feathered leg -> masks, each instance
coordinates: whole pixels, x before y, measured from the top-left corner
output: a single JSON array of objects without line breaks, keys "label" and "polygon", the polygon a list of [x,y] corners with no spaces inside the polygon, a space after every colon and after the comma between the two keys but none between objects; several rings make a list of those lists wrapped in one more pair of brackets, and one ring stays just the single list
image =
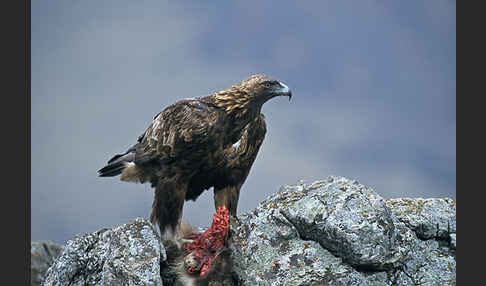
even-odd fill
[{"label": "feathered leg", "polygon": [[176,178],[171,179],[165,179],[158,182],[155,188],[155,192],[151,215],[150,219],[153,224],[157,223],[159,227],[162,236],[166,236],[170,239],[176,241],[180,236],[180,227],[185,196],[187,189],[187,183],[180,183]]},{"label": "feathered leg", "polygon": [[215,208],[217,211],[218,207],[219,207],[224,205],[229,211],[230,215],[236,218],[238,201],[239,199],[240,186],[227,186],[221,189],[214,189],[214,200]]}]

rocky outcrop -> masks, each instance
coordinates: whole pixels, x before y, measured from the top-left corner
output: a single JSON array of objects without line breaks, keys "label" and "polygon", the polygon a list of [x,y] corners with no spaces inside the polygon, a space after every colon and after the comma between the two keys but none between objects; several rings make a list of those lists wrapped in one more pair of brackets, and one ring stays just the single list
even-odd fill
[{"label": "rocky outcrop", "polygon": [[160,273],[160,261],[166,260],[165,251],[157,233],[151,223],[143,219],[137,219],[133,222],[110,229],[103,229],[91,234],[81,235],[68,242],[63,252],[49,269],[46,275],[45,285],[150,285],[162,285]]},{"label": "rocky outcrop", "polygon": [[53,263],[56,258],[60,255],[63,249],[63,246],[49,241],[43,242],[31,242],[31,286],[37,286],[42,285],[45,279],[45,276],[48,269]]},{"label": "rocky outcrop", "polygon": [[[456,285],[456,205],[451,199],[422,199],[418,198],[384,199],[371,189],[356,182],[342,177],[329,177],[328,179],[308,184],[302,183],[282,187],[280,191],[270,196],[251,212],[239,216],[237,222],[232,222],[231,239],[233,278],[220,285]],[[146,219],[138,219],[133,222],[111,229],[104,229],[92,234],[82,235],[68,242],[63,252],[47,272],[45,285],[182,285],[169,270],[167,263],[171,258],[152,225]]]},{"label": "rocky outcrop", "polygon": [[455,203],[449,199],[397,199],[385,200],[371,189],[354,181],[341,177],[330,177],[326,180],[282,187],[280,191],[266,199],[253,211],[239,217],[240,224],[235,231],[233,250],[235,269],[242,285],[455,285],[456,270],[455,251],[456,232]]}]

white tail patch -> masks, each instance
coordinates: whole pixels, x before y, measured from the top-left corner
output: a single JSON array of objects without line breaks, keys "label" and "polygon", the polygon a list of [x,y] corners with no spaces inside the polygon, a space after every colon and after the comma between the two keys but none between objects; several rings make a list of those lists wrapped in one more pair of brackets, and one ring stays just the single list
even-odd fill
[{"label": "white tail patch", "polygon": [[139,182],[139,169],[134,162],[126,162],[125,165],[126,166],[123,170],[120,179],[121,181],[132,182]]}]

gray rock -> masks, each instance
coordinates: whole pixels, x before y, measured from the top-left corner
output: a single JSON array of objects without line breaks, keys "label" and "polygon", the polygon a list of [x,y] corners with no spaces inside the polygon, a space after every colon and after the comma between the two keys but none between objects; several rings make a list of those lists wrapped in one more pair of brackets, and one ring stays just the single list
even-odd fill
[{"label": "gray rock", "polygon": [[[205,281],[207,285],[325,285],[456,285],[456,203],[450,199],[384,199],[371,189],[356,182],[342,177],[330,177],[326,180],[308,184],[301,183],[282,187],[280,191],[270,196],[251,212],[239,216],[237,221],[231,220],[231,242],[233,272],[229,281]],[[82,235],[68,242],[62,253],[47,271],[45,285],[163,285],[184,285],[176,277],[170,266],[174,261],[177,251],[163,245],[151,223],[143,219],[138,219],[134,222],[111,229],[103,229],[92,234]]]},{"label": "gray rock", "polygon": [[404,279],[412,281],[417,284],[423,284],[430,285],[431,281],[440,281],[447,285],[456,285],[455,273],[456,265],[455,255],[456,245],[456,203],[452,200],[448,198],[431,198],[427,199],[419,198],[400,198],[387,200],[387,205],[391,208],[394,215],[409,228],[414,231],[418,239],[410,253],[411,259],[406,265],[409,271],[404,271],[405,275]]},{"label": "gray rock", "polygon": [[160,262],[166,259],[165,250],[153,225],[145,219],[138,218],[133,222],[110,229],[103,229],[91,234],[81,235],[68,242],[63,252],[49,269],[46,275],[45,285],[162,285],[160,274]]},{"label": "gray rock", "polygon": [[456,250],[456,233],[452,233],[454,234],[450,234],[451,242],[450,241],[451,246],[450,244],[451,249]]},{"label": "gray rock", "polygon": [[393,214],[415,232],[419,238],[426,240],[431,238],[450,241],[450,235],[456,233],[456,203],[452,200],[448,198],[431,198],[427,199],[419,198],[400,198],[398,199],[391,199],[387,200],[387,205],[391,207]]},{"label": "gray rock", "polygon": [[[424,240],[414,225],[411,217],[406,224],[406,217],[397,215],[392,201],[386,201],[371,189],[351,180],[341,177],[330,177],[324,181],[319,181],[309,184],[300,183],[296,185],[282,187],[279,193],[270,196],[253,211],[240,216],[233,239],[233,250],[235,271],[243,285],[414,285],[419,282],[423,285],[455,285],[455,254],[449,246],[441,243],[442,238],[450,235],[450,230],[455,228],[455,207],[448,198],[448,204],[434,201],[425,213],[431,224],[439,221],[439,235],[430,236],[430,240]],[[449,228],[445,228],[445,221],[449,221]]]},{"label": "gray rock", "polygon": [[52,265],[54,261],[61,253],[63,249],[63,246],[52,242],[47,241],[45,242],[31,242],[31,285],[34,286],[42,285],[45,279],[45,275],[48,268]]}]

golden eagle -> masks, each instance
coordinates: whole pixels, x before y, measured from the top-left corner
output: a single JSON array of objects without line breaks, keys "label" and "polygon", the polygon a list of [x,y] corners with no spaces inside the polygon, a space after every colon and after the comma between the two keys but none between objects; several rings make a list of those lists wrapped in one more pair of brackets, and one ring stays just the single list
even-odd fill
[{"label": "golden eagle", "polygon": [[265,75],[253,75],[225,90],[201,98],[183,99],[171,105],[155,116],[148,128],[138,139],[136,143],[124,153],[116,155],[108,161],[107,165],[98,171],[100,177],[108,177],[121,174],[121,181],[146,183],[150,182],[155,189],[155,193],[150,220],[158,224],[161,234],[177,235],[180,226],[184,201],[195,200],[205,190],[214,187],[214,201],[216,209],[224,205],[235,218],[240,189],[246,179],[266,133],[266,125],[261,109],[262,105],[271,98],[278,96],[288,96],[290,100],[292,94],[288,87],[283,83]]}]

